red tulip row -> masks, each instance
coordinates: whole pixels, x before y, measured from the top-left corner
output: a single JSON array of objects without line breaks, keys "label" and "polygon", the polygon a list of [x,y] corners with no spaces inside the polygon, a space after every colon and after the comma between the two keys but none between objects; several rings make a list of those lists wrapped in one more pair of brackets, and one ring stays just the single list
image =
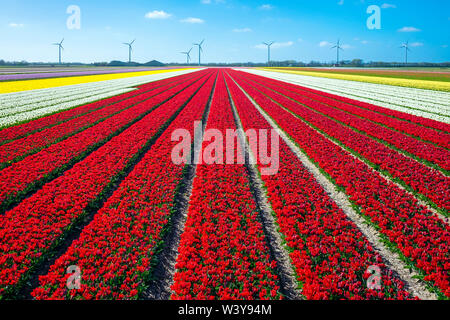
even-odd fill
[{"label": "red tulip row", "polygon": [[[333,100],[339,103],[335,106],[349,108],[350,112],[355,113],[359,113],[366,118],[373,116],[374,121],[381,123],[389,127],[421,137],[427,137],[430,139],[435,140],[438,145],[440,141],[435,139],[436,134],[440,134],[446,138],[447,146],[449,142],[450,125],[449,124],[426,118],[405,113],[352,99],[328,93],[313,89],[278,81],[274,79],[269,79],[275,83],[280,83],[288,85],[291,89],[299,93],[304,94],[309,93],[313,94],[312,96],[323,98],[331,98],[326,100],[332,105]],[[259,76],[251,75],[254,79]]]},{"label": "red tulip row", "polygon": [[61,112],[41,118],[22,124],[0,130],[0,145],[7,143],[44,129],[64,122],[97,110],[109,105],[124,101],[128,99],[170,83],[181,78],[188,78],[190,74],[166,79],[139,86],[138,85],[139,90],[137,90],[122,94],[116,96],[91,103]]},{"label": "red tulip row", "polygon": [[[445,170],[450,170],[450,151],[432,144],[421,141],[397,131],[389,129],[373,122],[382,123],[382,120],[378,121],[374,118],[384,117],[379,114],[347,104],[338,102],[334,100],[318,95],[311,94],[298,88],[295,92],[293,87],[285,85],[285,83],[281,82],[275,84],[270,80],[266,81],[258,77],[258,83],[274,90],[292,99],[312,107],[320,106],[320,111],[376,138],[386,142],[417,157],[431,162],[439,166]],[[439,133],[430,129],[433,134],[441,135],[434,137],[445,147],[450,143],[450,135]],[[394,122],[395,119],[389,118],[385,119],[391,124],[388,125],[392,127],[396,124],[396,130],[401,131],[402,126],[408,124],[401,121]],[[426,132],[426,128],[422,127],[418,127],[420,133]]]},{"label": "red tulip row", "polygon": [[439,296],[450,297],[450,227],[432,214],[429,210],[419,204],[415,198],[382,177],[365,164],[320,134],[315,130],[276,104],[244,81],[238,79],[239,83],[255,100],[323,171],[339,186],[343,188],[357,208],[375,225],[394,250],[398,250],[413,265],[424,274],[424,280],[440,289]]},{"label": "red tulip row", "polygon": [[102,121],[139,103],[161,94],[180,83],[186,82],[188,79],[194,77],[191,73],[188,77],[175,78],[172,82],[147,91],[143,91],[139,94],[114,104],[109,104],[105,103],[104,107],[62,123],[0,146],[0,168],[3,168],[18,160],[22,159],[26,156],[39,151],[47,146],[51,145],[95,125]]},{"label": "red tulip row", "polygon": [[29,271],[41,263],[56,246],[61,243],[76,224],[91,210],[95,210],[105,195],[135,162],[139,157],[151,144],[154,138],[164,127],[176,115],[203,84],[206,79],[197,82],[180,93],[159,108],[152,112],[101,147],[61,176],[44,186],[40,190],[0,217],[0,237],[2,241],[0,245],[0,297],[20,288],[29,275]]},{"label": "red tulip row", "polygon": [[[62,173],[66,168],[103,143],[113,136],[124,130],[128,126],[156,108],[160,104],[177,94],[205,75],[205,72],[198,72],[194,78],[187,80],[175,87],[142,103],[136,105],[92,127],[56,144],[50,146],[33,155],[30,156],[19,162],[15,163],[1,171],[0,180],[0,214],[13,203],[17,203],[24,195],[35,189],[45,181],[50,179],[54,176]],[[126,104],[126,102],[121,102],[121,104]]]},{"label": "red tulip row", "polygon": [[[312,174],[307,171],[285,142],[280,141],[280,169],[278,174],[271,176],[261,175],[270,202],[290,254],[303,295],[308,299],[410,299],[408,292],[403,289],[404,284],[393,276],[392,272],[384,264],[382,260],[355,225],[351,222],[317,182]],[[262,116],[233,81],[227,77],[228,86],[242,122],[244,130],[255,129],[271,129],[270,125]],[[369,289],[367,284],[368,268],[376,265],[382,272],[380,282],[381,290]],[[260,173],[262,164],[258,163]]]},{"label": "red tulip row", "polygon": [[[162,239],[174,208],[174,199],[183,176],[183,165],[175,165],[171,160],[172,143],[170,134],[177,129],[185,129],[194,135],[194,121],[201,120],[213,88],[217,72],[214,73],[142,159],[98,212],[91,223],[85,227],[80,236],[54,264],[47,275],[40,277],[40,286],[31,293],[35,299],[129,299],[138,298],[146,287],[153,257]],[[77,290],[68,290],[66,283],[67,279],[66,268],[76,264],[81,270],[81,288]]]},{"label": "red tulip row", "polygon": [[[217,299],[223,300],[240,299],[279,299],[278,277],[275,273],[275,261],[271,260],[263,231],[249,185],[248,176],[244,165],[228,165],[215,164],[211,165],[199,165],[194,181],[185,230],[181,237],[173,287],[174,294],[171,299],[180,300],[198,299],[202,300]],[[236,129],[228,94],[222,73],[217,85],[210,112],[207,128],[219,130],[225,135],[225,129]]]},{"label": "red tulip row", "polygon": [[[374,140],[343,125],[329,118],[332,117],[346,124],[350,123],[362,128],[366,125],[362,119],[357,118],[351,119],[351,115],[339,111],[317,102],[305,99],[300,96],[292,97],[304,104],[298,103],[280,94],[254,82],[249,83],[262,93],[272,98],[275,102],[279,103],[303,119],[331,137],[335,139],[345,147],[355,152],[366,159],[376,167],[386,172],[405,186],[411,188],[416,192],[421,194],[431,200],[434,205],[443,210],[444,214],[448,215],[450,208],[450,178],[441,173],[397,152]],[[447,161],[450,166],[450,152]]]}]

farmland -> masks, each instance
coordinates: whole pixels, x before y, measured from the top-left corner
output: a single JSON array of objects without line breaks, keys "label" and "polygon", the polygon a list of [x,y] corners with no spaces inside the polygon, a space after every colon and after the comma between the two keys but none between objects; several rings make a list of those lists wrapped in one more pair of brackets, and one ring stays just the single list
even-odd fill
[{"label": "farmland", "polygon": [[[209,300],[416,300],[450,299],[450,98],[447,79],[393,76],[387,71],[358,76],[389,79],[395,83],[312,76],[297,71],[268,69],[191,68],[148,70],[86,70],[84,74],[50,75],[46,72],[0,81],[0,300],[23,299],[49,300],[138,299]],[[426,85],[419,86],[413,81],[425,81]]]}]

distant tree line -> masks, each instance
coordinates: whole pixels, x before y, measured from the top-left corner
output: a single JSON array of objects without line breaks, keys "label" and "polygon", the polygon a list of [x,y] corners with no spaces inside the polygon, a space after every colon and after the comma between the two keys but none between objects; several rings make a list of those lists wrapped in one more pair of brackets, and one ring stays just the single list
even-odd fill
[{"label": "distant tree line", "polygon": [[[171,63],[165,64],[155,60],[144,63],[115,61],[107,62],[96,62],[91,64],[77,63],[64,63],[60,65],[56,63],[50,63],[19,61],[7,62],[3,60],[0,60],[0,66],[52,66],[88,66],[111,67],[153,67],[176,66],[186,66],[186,64],[178,63]],[[399,62],[365,62],[361,59],[355,59],[351,60],[345,60],[340,62],[339,67],[370,68],[404,67],[419,67],[450,68],[450,62],[436,63],[421,62],[419,63],[409,63],[407,64]],[[270,67],[331,67],[336,66],[335,63],[327,62],[312,61],[308,63],[291,60],[284,61],[270,61]],[[214,63],[202,64],[203,66],[218,67],[222,66],[233,67],[266,67],[268,63],[259,63],[248,62],[244,63]],[[196,66],[198,65],[192,62],[191,66]]]},{"label": "distant tree line", "polygon": [[[346,60],[340,62],[339,67],[370,68],[402,67],[423,67],[446,68],[450,67],[450,62],[436,63],[429,63],[425,62],[417,63],[408,63],[406,66],[405,63],[397,62],[365,62],[360,59],[356,59],[352,60]],[[326,62],[312,61],[308,63],[301,62],[290,60],[285,61],[271,61],[270,64],[271,67],[336,67],[336,64],[331,62]],[[268,63],[258,63],[249,62],[245,63],[210,63],[206,66],[219,66],[242,67],[267,67]],[[180,65],[174,63],[172,65]]]}]

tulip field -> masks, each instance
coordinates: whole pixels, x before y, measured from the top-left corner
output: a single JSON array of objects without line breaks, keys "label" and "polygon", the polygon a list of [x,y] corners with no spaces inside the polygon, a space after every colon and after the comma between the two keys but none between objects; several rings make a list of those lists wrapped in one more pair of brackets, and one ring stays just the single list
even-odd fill
[{"label": "tulip field", "polygon": [[[126,300],[157,299],[188,300],[450,300],[450,93],[447,82],[408,88],[408,79],[395,78],[399,87],[382,82],[318,77],[287,70],[212,68],[183,69],[120,71],[90,71],[59,78],[20,75],[13,81],[0,83],[0,300],[32,299],[41,300]],[[268,151],[277,150],[277,171],[266,175],[268,163],[246,134],[251,131],[260,133],[276,132],[276,139],[268,139]],[[188,139],[189,152],[183,154],[185,160],[211,153],[215,162],[174,162],[174,148],[180,143],[173,135],[181,130],[189,137],[200,135],[200,145]],[[226,137],[231,129],[236,133],[231,144],[221,146],[207,132]],[[234,159],[245,158],[244,162],[225,163],[217,151]]]}]

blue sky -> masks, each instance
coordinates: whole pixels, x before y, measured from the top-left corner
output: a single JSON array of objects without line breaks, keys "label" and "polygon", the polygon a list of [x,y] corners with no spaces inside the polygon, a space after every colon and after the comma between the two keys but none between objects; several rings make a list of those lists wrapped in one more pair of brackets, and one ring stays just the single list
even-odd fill
[{"label": "blue sky", "polygon": [[[193,43],[205,39],[203,62],[241,62],[245,61],[262,62],[267,60],[267,50],[260,45],[262,41],[276,41],[272,53],[272,60],[329,61],[335,60],[335,51],[331,50],[331,43],[340,38],[345,50],[341,54],[342,59],[360,58],[366,61],[404,61],[404,52],[398,47],[408,39],[411,45],[410,62],[424,61],[435,62],[450,61],[450,1],[444,0],[415,1],[411,0],[263,0],[259,1],[221,0],[128,0],[124,1],[98,0],[40,0],[0,0],[0,60],[57,61],[57,48],[51,45],[65,37],[63,61],[80,62],[127,60],[127,49],[122,43],[136,39],[133,61],[144,62],[155,59],[164,62],[183,62],[186,58],[179,52],[189,50]],[[369,16],[366,12],[368,5],[378,5],[381,9],[381,30],[369,30],[365,24]],[[69,16],[66,11],[70,5],[77,5],[81,10],[81,29],[69,30],[65,24]],[[198,55],[195,47],[191,57],[197,62]]]}]

